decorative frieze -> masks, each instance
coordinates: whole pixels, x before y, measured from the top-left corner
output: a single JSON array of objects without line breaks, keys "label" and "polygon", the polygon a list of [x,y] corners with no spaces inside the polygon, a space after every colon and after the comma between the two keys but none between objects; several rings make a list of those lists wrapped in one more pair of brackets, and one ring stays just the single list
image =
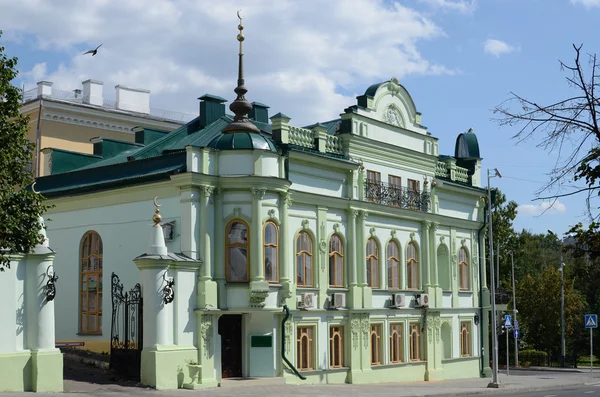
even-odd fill
[{"label": "decorative frieze", "polygon": [[431,311],[431,310],[427,312],[426,321],[425,325],[427,330],[428,336],[428,344],[432,344],[434,335],[438,343],[440,342],[441,336],[441,319],[439,311]]},{"label": "decorative frieze", "polygon": [[286,353],[290,353],[291,352],[291,348],[293,336],[293,322],[291,317],[285,324],[285,328],[284,331],[286,336],[285,341],[285,349]]},{"label": "decorative frieze", "polygon": [[249,304],[250,307],[260,308],[264,307],[266,303],[265,301],[268,296],[270,290],[266,289],[251,289],[250,291]]},{"label": "decorative frieze", "polygon": [[370,324],[369,315],[368,313],[365,313],[361,314],[361,326],[362,334],[363,338],[364,348],[368,348],[369,346],[370,332]]},{"label": "decorative frieze", "polygon": [[203,342],[204,354],[206,358],[210,358],[210,348],[212,344],[212,336],[213,330],[212,319],[213,315],[205,314],[201,316],[201,335]]}]

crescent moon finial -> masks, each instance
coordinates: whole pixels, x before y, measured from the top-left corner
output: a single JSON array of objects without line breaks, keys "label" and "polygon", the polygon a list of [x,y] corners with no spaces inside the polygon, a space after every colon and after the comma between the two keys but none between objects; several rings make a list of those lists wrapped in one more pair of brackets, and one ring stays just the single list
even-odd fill
[{"label": "crescent moon finial", "polygon": [[31,189],[33,193],[38,194],[40,193],[34,189],[36,188],[34,188],[36,183],[37,183],[35,180],[31,186]]},{"label": "crescent moon finial", "polygon": [[237,16],[240,20],[240,24],[241,23],[243,18],[244,17],[240,16],[241,9],[237,10]]},{"label": "crescent moon finial", "polygon": [[159,208],[161,205],[160,206],[157,202],[157,198],[159,197],[155,197],[153,201],[154,204],[156,208],[155,211],[155,213],[152,218],[155,224],[155,226],[159,226],[160,223],[162,219]]},{"label": "crescent moon finial", "polygon": [[157,204],[157,200],[158,196],[155,197],[153,202],[154,202],[155,207],[157,207],[157,208],[161,206],[162,205]]}]

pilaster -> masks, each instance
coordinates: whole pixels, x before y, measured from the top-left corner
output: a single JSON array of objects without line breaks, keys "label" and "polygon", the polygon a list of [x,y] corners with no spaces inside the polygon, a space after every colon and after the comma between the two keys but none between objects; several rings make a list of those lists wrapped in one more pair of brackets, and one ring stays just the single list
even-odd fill
[{"label": "pilaster", "polygon": [[269,292],[269,286],[264,277],[264,273],[263,228],[261,212],[262,206],[262,200],[266,192],[266,188],[258,187],[252,187],[252,209],[251,211],[252,221],[251,225],[252,231],[250,242],[251,260],[251,280],[249,294],[250,306],[257,307],[264,307],[266,298]]},{"label": "pilaster", "polygon": [[226,277],[225,271],[226,267],[225,258],[225,237],[223,209],[223,190],[220,188],[215,188],[213,199],[215,209],[214,216],[214,278],[217,284],[218,297],[217,302],[217,307],[221,309],[227,308]]},{"label": "pilaster", "polygon": [[435,295],[432,300],[430,295],[430,302],[433,302],[434,307],[443,307],[443,291],[439,284],[439,265],[437,259],[437,231],[439,228],[439,223],[435,222],[432,222],[430,230],[430,247],[431,269],[433,276],[433,286],[435,290]]},{"label": "pilaster", "polygon": [[441,338],[441,319],[439,311],[428,310],[425,318],[426,338],[426,352],[427,362],[426,367],[425,380],[430,381],[443,379],[444,371],[442,361],[443,352]]},{"label": "pilaster", "polygon": [[347,222],[348,230],[346,238],[347,244],[347,267],[349,290],[348,308],[362,308],[362,292],[358,285],[357,262],[357,243],[359,240],[357,239],[356,220],[359,212],[355,209],[347,209]]},{"label": "pilaster", "polygon": [[450,259],[451,273],[452,295],[452,307],[457,308],[459,305],[459,296],[458,273],[458,248],[456,242],[456,231],[453,227],[450,230]]},{"label": "pilaster", "polygon": [[296,303],[294,299],[290,299],[295,295],[295,283],[290,278],[290,264],[296,263],[290,255],[290,245],[295,243],[294,239],[289,237],[289,207],[291,204],[291,196],[289,192],[280,193],[279,206],[280,221],[279,234],[279,240],[280,244],[279,251],[279,271],[280,276],[279,280],[282,287],[280,291],[280,305],[287,304],[291,309],[295,309]]},{"label": "pilaster", "polygon": [[349,335],[350,339],[349,351],[350,353],[348,363],[350,370],[348,377],[348,383],[357,384],[372,383],[369,379],[371,375],[370,352],[370,321],[368,313],[360,312],[358,313],[350,313],[349,317],[350,333]]},{"label": "pilaster", "polygon": [[209,230],[209,206],[210,198],[215,188],[212,186],[200,185],[199,216],[199,257],[203,260],[198,280],[197,308],[205,308],[210,306],[217,307],[217,284],[212,278],[213,262],[211,256],[211,230]]},{"label": "pilaster", "polygon": [[215,359],[215,347],[219,345],[215,342],[218,337],[218,315],[209,311],[195,310],[197,330],[196,335],[197,335],[198,357],[197,361],[201,367],[197,383],[189,383],[182,385],[187,389],[195,389],[207,387],[216,387],[219,383],[216,376]]},{"label": "pilaster", "polygon": [[199,259],[199,236],[200,196],[200,192],[198,188],[191,186],[181,187],[180,196],[181,220],[181,252],[186,255],[194,259]]},{"label": "pilaster", "polygon": [[430,244],[430,240],[429,236],[431,225],[431,221],[422,221],[421,242],[422,245],[421,250],[421,264],[420,268],[422,269],[422,287],[425,292],[431,285],[431,274],[430,251],[431,249]]},{"label": "pilaster", "polygon": [[318,251],[315,256],[316,262],[315,260],[314,269],[315,273],[318,273],[318,285],[319,287],[318,308],[324,308],[327,297],[327,293],[329,286],[329,272],[328,249],[329,244],[328,240],[327,225],[327,213],[328,209],[325,207],[317,207],[317,223],[318,227],[316,232],[317,236],[316,236],[318,243]]},{"label": "pilaster", "polygon": [[359,211],[358,224],[358,231],[357,236],[358,248],[357,252],[359,260],[358,259],[357,265],[360,272],[360,286],[362,289],[362,304],[363,308],[372,308],[372,289],[368,286],[367,279],[366,254],[366,236],[365,238],[366,227],[365,223],[368,216],[368,212],[363,210]]}]

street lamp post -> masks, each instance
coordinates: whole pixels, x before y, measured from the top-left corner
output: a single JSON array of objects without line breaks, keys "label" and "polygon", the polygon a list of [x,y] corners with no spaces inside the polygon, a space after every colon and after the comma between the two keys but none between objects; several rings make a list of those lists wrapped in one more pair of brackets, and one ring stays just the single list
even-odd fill
[{"label": "street lamp post", "polygon": [[[566,352],[565,331],[564,308],[564,273],[563,250],[563,240],[559,239],[561,244],[560,255],[560,263],[561,285],[561,367],[565,367],[566,363]],[[558,238],[558,237],[552,230],[548,229],[548,232]]]},{"label": "street lamp post", "polygon": [[[510,253],[511,257],[511,267],[512,269],[511,274],[512,282],[513,304],[513,314],[514,320],[513,324],[519,323],[517,321],[516,295],[515,284],[514,260],[513,256],[513,252],[511,249]],[[514,339],[515,347],[514,345],[515,355],[515,367],[518,367],[519,360],[518,359],[518,338],[515,337]]]},{"label": "street lamp post", "polygon": [[492,322],[492,332],[493,337],[492,339],[493,347],[492,366],[493,364],[492,373],[492,382],[488,384],[489,388],[499,388],[498,375],[498,340],[496,314],[495,278],[493,241],[492,220],[492,207],[490,181],[490,178],[495,177],[501,178],[502,176],[496,167],[494,170],[494,176],[490,175],[490,169],[487,170],[488,188],[488,205],[489,207],[488,212],[489,234],[490,266],[491,305],[492,315],[491,314]]}]

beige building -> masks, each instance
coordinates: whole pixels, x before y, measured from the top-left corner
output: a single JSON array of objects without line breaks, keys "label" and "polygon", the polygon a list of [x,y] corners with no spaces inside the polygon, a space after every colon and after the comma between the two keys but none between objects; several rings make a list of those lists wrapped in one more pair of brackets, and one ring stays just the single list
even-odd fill
[{"label": "beige building", "polygon": [[[22,113],[30,116],[29,131],[30,140],[36,143],[36,152],[32,167],[37,176],[44,176],[93,163],[103,158],[102,147],[106,150],[116,147],[131,146],[132,149],[144,143],[144,134],[136,133],[144,128],[153,130],[156,134],[161,135],[173,130],[197,117],[196,115],[150,108],[150,90],[131,88],[120,85],[115,86],[114,100],[107,98],[102,81],[90,80],[83,81],[80,89],[66,91],[54,88],[51,81],[39,81],[36,88],[24,92],[23,98]],[[52,170],[52,157],[61,159],[62,169]]]}]

